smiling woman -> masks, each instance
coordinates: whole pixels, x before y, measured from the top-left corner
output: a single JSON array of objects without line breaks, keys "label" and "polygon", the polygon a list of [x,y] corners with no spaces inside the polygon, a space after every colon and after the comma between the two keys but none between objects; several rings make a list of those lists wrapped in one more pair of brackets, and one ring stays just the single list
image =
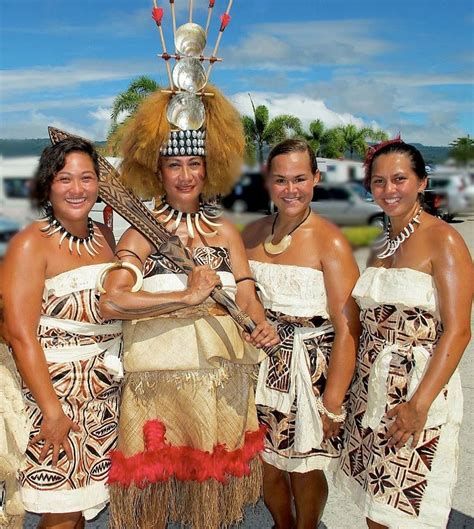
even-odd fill
[{"label": "smiling woman", "polygon": [[28,226],[12,239],[5,260],[4,275],[5,327],[8,341],[22,379],[25,410],[30,424],[29,439],[24,462],[19,470],[22,501],[27,511],[42,513],[41,528],[82,528],[85,520],[94,517],[108,502],[107,476],[109,464],[108,453],[115,446],[118,407],[120,367],[117,362],[121,344],[121,323],[104,320],[98,310],[98,297],[95,286],[96,277],[113,258],[113,236],[106,227],[92,221],[88,215],[98,196],[98,171],[97,154],[89,142],[75,138],[65,140],[44,150],[32,186],[32,196],[37,205],[46,212],[45,218]]}]

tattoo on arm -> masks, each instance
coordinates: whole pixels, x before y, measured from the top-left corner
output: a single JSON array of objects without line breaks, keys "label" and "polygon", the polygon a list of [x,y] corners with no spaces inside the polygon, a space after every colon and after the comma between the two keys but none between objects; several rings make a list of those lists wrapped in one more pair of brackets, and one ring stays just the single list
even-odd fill
[{"label": "tattoo on arm", "polygon": [[106,300],[105,304],[109,305],[112,309],[122,314],[133,315],[160,315],[175,311],[181,309],[186,308],[188,305],[178,302],[168,302],[144,308],[129,308],[123,307],[113,302],[114,301]]}]

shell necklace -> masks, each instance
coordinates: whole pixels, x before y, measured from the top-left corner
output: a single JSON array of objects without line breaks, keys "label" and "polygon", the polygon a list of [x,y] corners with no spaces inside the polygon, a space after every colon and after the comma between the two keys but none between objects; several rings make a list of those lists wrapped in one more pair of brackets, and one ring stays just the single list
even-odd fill
[{"label": "shell necklace", "polygon": [[[160,223],[165,224],[173,218],[175,219],[174,224],[174,229],[177,229],[184,217],[186,221],[186,225],[189,236],[192,240],[195,236],[194,227],[199,234],[206,237],[214,237],[219,233],[214,228],[222,225],[213,221],[222,214],[218,206],[211,204],[200,202],[198,213],[185,213],[174,208],[162,197],[161,202],[155,210],[156,215],[162,214],[169,209],[169,212],[164,219],[158,219]],[[207,225],[212,231],[205,231],[202,224]]]},{"label": "shell necklace", "polygon": [[393,240],[390,236],[390,231],[391,225],[389,221],[387,228],[382,236],[382,240],[376,243],[374,247],[380,252],[376,254],[378,259],[384,259],[393,255],[404,241],[406,241],[413,233],[415,229],[415,226],[420,224],[420,216],[423,210],[421,206],[415,215],[405,227],[400,232]]},{"label": "shell necklace", "polygon": [[39,230],[50,237],[59,232],[60,236],[59,245],[60,249],[65,238],[69,241],[68,245],[70,254],[71,252],[72,255],[74,247],[80,257],[82,255],[80,250],[81,244],[91,256],[98,255],[98,250],[93,246],[103,247],[96,237],[104,238],[98,229],[97,233],[96,233],[92,219],[88,216],[88,235],[85,237],[78,237],[69,232],[55,217],[51,208],[47,208],[45,218],[38,219],[39,222],[47,222],[47,225]]},{"label": "shell necklace", "polygon": [[273,222],[272,227],[271,234],[268,235],[263,244],[265,250],[268,254],[273,255],[277,255],[282,253],[287,250],[291,243],[292,239],[291,234],[305,222],[311,213],[311,208],[309,208],[308,212],[302,220],[286,235],[281,239],[279,243],[275,244],[272,242],[274,234],[275,225],[278,217],[278,213],[277,213]]}]

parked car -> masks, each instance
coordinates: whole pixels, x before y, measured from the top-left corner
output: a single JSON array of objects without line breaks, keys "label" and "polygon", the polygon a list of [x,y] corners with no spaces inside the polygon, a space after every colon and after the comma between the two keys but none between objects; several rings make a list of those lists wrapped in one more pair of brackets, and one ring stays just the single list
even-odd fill
[{"label": "parked car", "polygon": [[313,200],[310,207],[317,213],[337,224],[342,225],[370,225],[383,227],[384,220],[384,215],[382,210],[378,205],[363,198],[359,192],[355,190],[351,183],[323,183],[316,186],[313,195]]},{"label": "parked car", "polygon": [[20,223],[14,220],[4,217],[0,217],[0,259],[4,256],[6,252],[7,246],[10,240],[21,228]]},{"label": "parked car", "polygon": [[425,197],[433,203],[438,195],[438,201],[435,214],[447,221],[451,220],[458,214],[469,211],[469,202],[467,194],[464,192],[468,189],[467,176],[459,174],[434,172],[428,176],[428,185],[425,191]]}]

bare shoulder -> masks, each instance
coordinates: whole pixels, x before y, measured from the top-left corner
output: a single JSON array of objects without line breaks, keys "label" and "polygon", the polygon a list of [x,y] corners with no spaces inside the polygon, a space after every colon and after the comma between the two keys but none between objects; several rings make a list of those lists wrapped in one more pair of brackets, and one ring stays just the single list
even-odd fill
[{"label": "bare shoulder", "polygon": [[469,256],[469,251],[463,238],[457,230],[449,224],[438,218],[430,216],[428,221],[426,224],[424,232],[426,239],[429,243],[435,255],[440,255],[446,253],[450,253],[454,251],[464,253]]},{"label": "bare shoulder", "polygon": [[5,258],[5,266],[13,265],[15,268],[22,262],[28,263],[33,266],[44,267],[47,243],[45,246],[45,236],[41,231],[42,225],[37,222],[33,222],[20,231],[10,240]]},{"label": "bare shoulder", "polygon": [[246,247],[252,247],[261,242],[262,234],[270,227],[272,222],[273,222],[274,216],[265,216],[246,225],[242,232],[242,236],[244,243]]},{"label": "bare shoulder", "polygon": [[318,215],[314,215],[316,219],[315,224],[315,228],[317,231],[317,236],[322,249],[324,253],[321,255],[335,255],[346,254],[348,253],[352,255],[352,249],[347,239],[340,228],[331,222]]}]

